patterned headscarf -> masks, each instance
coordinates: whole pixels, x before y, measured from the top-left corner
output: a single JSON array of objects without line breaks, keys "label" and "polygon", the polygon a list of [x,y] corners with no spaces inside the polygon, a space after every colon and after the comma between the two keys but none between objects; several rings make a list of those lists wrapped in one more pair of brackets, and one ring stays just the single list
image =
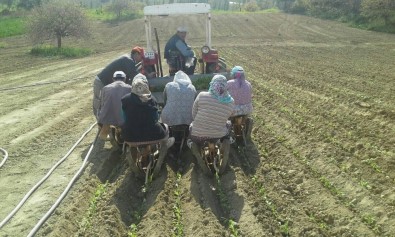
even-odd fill
[{"label": "patterned headscarf", "polygon": [[229,103],[233,102],[233,98],[231,96],[228,92],[227,87],[227,80],[225,76],[221,75],[215,75],[212,79],[209,85],[209,92],[212,97],[216,98],[219,102],[224,103]]},{"label": "patterned headscarf", "polygon": [[182,85],[186,85],[186,86],[192,83],[191,80],[188,75],[184,72],[180,70],[179,71],[175,73],[174,79],[173,81],[177,83]]},{"label": "patterned headscarf", "polygon": [[238,83],[239,87],[241,87],[243,83],[244,81],[245,83],[245,76],[244,69],[240,66],[235,66],[231,71],[231,77],[235,79]]},{"label": "patterned headscarf", "polygon": [[141,101],[145,102],[151,99],[151,93],[149,89],[148,81],[144,75],[140,73],[133,78],[132,85],[131,93],[138,95]]}]

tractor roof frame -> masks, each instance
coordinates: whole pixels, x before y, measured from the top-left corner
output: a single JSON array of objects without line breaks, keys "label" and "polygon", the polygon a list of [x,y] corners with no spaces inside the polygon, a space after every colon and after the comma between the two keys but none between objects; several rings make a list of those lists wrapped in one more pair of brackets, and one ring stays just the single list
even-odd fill
[{"label": "tractor roof frame", "polygon": [[201,14],[205,15],[206,22],[205,26],[206,36],[206,40],[205,45],[211,48],[211,16],[210,12],[211,8],[209,4],[205,3],[175,3],[171,4],[167,4],[147,6],[144,9],[145,27],[147,43],[147,51],[152,52],[154,51],[153,47],[152,38],[152,33],[151,18],[154,16],[182,15]]}]

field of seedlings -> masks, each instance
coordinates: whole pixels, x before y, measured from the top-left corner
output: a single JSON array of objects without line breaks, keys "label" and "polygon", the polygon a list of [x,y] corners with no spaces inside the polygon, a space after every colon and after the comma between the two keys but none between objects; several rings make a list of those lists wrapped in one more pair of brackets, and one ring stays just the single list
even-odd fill
[{"label": "field of seedlings", "polygon": [[[212,14],[212,44],[226,60],[229,67],[237,65],[243,66],[254,89],[253,138],[244,152],[232,147],[229,168],[223,176],[207,177],[202,173],[188,148],[182,155],[182,169],[178,169],[173,161],[167,160],[159,176],[147,185],[133,176],[123,156],[113,150],[109,142],[98,141],[92,146],[98,128],[93,127],[71,153],[27,199],[14,215],[0,229],[0,236],[27,236],[53,205],[89,155],[89,159],[83,171],[59,206],[37,231],[36,236],[240,236],[248,237],[275,236],[331,236],[354,237],[395,236],[395,35],[372,32],[351,28],[341,23],[282,13],[252,14]],[[94,32],[90,41],[77,41],[72,44],[93,49],[96,53],[90,57],[78,59],[34,58],[28,54],[31,45],[25,36],[1,39],[0,58],[0,147],[8,151],[8,160],[0,169],[0,221],[3,221],[60,159],[64,158],[77,141],[95,122],[91,109],[92,85],[95,74],[115,58],[130,51],[134,45],[146,46],[143,19],[115,24],[93,22]],[[157,27],[162,47],[180,24],[189,26],[187,41],[198,52],[204,41],[204,22],[192,16],[187,19],[177,18],[159,18],[152,23]],[[63,45],[72,43],[66,40]]]}]

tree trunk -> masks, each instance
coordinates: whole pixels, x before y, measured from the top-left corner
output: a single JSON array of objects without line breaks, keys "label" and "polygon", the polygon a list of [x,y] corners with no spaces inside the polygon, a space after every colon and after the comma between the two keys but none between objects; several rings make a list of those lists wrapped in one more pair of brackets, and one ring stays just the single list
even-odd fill
[{"label": "tree trunk", "polygon": [[57,46],[59,50],[61,47],[61,39],[62,39],[60,35],[58,35],[57,38]]}]

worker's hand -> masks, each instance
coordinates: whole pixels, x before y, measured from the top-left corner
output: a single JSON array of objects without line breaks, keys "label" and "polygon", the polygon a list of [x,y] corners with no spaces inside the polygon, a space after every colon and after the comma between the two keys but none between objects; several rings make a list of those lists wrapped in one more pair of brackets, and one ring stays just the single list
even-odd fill
[{"label": "worker's hand", "polygon": [[147,78],[155,78],[156,76],[156,72],[154,71],[155,72],[148,73]]}]

